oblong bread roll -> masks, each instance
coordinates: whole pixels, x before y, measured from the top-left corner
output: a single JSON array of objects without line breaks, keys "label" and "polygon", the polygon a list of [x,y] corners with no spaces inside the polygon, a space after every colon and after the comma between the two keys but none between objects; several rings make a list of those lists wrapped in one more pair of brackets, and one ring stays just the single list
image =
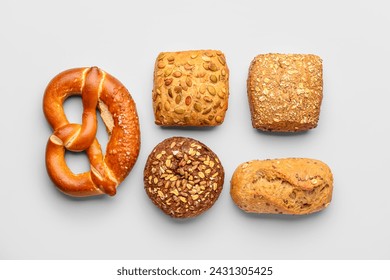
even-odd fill
[{"label": "oblong bread roll", "polygon": [[324,163],[318,160],[303,158],[288,158],[284,159],[264,160],[253,160],[239,165],[232,176],[230,193],[233,200],[238,207],[246,212],[259,213],[291,214],[295,215],[310,214],[321,210],[327,207],[331,201],[333,188],[333,176],[329,167]]}]

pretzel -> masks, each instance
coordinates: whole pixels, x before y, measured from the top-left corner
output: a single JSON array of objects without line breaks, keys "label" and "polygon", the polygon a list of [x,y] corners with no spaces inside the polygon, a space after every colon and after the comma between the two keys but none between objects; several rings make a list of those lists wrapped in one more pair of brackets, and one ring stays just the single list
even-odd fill
[{"label": "pretzel", "polygon": [[[122,182],[129,173],[137,160],[140,148],[140,135],[139,122],[135,104],[129,92],[116,78],[96,67],[89,68],[79,68],[67,70],[59,74],[51,80],[46,89],[43,101],[43,108],[46,119],[54,131],[48,141],[46,149],[46,165],[49,176],[55,185],[65,194],[78,197],[91,196],[103,194],[115,195],[117,186]],[[75,152],[85,151],[90,161],[90,171],[79,174],[74,174],[67,165],[64,157],[66,149]],[[65,99],[74,95],[81,95],[83,105],[82,124],[69,123],[65,115],[63,105]],[[101,147],[96,137],[97,127],[97,121],[96,108],[98,108],[110,137],[107,146],[105,155],[103,155]]]}]

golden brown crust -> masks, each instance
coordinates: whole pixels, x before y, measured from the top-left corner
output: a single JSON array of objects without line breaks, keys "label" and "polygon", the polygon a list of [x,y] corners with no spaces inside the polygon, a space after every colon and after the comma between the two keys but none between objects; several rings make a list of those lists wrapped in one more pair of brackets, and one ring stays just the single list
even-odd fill
[{"label": "golden brown crust", "polygon": [[327,207],[331,201],[333,188],[333,176],[329,167],[324,163],[318,160],[302,158],[288,158],[286,159],[264,160],[255,160],[244,163],[237,167],[231,179],[231,197],[238,207],[247,212],[258,213],[269,213],[292,214],[296,215],[307,214],[319,211]]},{"label": "golden brown crust", "polygon": [[207,146],[200,142],[191,138],[179,137],[173,137],[165,140],[158,144],[149,156],[144,169],[144,180],[145,190],[152,201],[157,206],[165,213],[175,218],[187,218],[197,216],[209,209],[215,202],[221,193],[224,181],[224,170],[217,156]]},{"label": "golden brown crust", "polygon": [[216,126],[221,124],[224,120],[226,111],[228,107],[229,87],[229,70],[223,53],[215,50],[193,50],[195,51],[167,52],[160,53],[156,60],[154,74],[153,102],[153,106],[155,117],[155,124],[163,126]]},{"label": "golden brown crust", "polygon": [[[140,134],[138,117],[134,101],[125,87],[118,80],[95,66],[90,68],[78,68],[65,71],[53,78],[46,89],[43,101],[43,108],[46,118],[54,131],[47,144],[46,153],[46,164],[48,173],[55,185],[63,192],[72,196],[89,196],[103,194],[115,195],[117,187],[126,177],[134,165],[139,153],[140,145]],[[68,167],[64,159],[65,149],[73,151],[86,151],[91,163],[91,171],[80,174],[74,174]],[[83,103],[83,113],[82,124],[72,124],[68,122],[62,106],[65,99],[72,95],[81,95]],[[97,128],[96,108],[99,108],[103,120],[110,136],[105,155],[103,155],[100,145],[95,137]]]},{"label": "golden brown crust", "polygon": [[247,89],[248,97],[251,113],[253,127],[260,130],[288,132],[309,130],[316,127],[318,123],[323,92],[322,67],[322,61],[319,56],[307,54],[262,54],[255,57],[250,66],[247,84]]},{"label": "golden brown crust", "polygon": [[136,162],[140,149],[140,129],[136,105],[127,89],[114,77],[110,75],[106,75],[105,81],[103,85],[104,90],[102,92],[100,96],[102,103],[107,105],[108,109],[112,116],[114,125],[111,132],[111,136],[107,144],[105,158],[105,162],[115,177],[117,177],[119,182],[122,182],[129,173]]}]

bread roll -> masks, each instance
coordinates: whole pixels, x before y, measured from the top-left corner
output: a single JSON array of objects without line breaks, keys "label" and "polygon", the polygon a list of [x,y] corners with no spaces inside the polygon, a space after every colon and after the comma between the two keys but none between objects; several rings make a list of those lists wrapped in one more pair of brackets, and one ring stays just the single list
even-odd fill
[{"label": "bread roll", "polygon": [[163,126],[216,126],[221,124],[224,120],[226,111],[228,107],[229,87],[229,72],[223,52],[212,50],[199,50],[197,51],[169,52],[160,53],[155,63],[153,97],[153,106],[155,117],[155,124]]},{"label": "bread roll", "polygon": [[302,158],[288,158],[286,159],[264,160],[256,160],[247,162],[240,165],[235,171],[231,180],[231,189],[230,193],[233,200],[238,207],[247,212],[258,213],[293,214],[296,215],[308,214],[319,211],[327,207],[331,201],[333,188],[333,177],[330,168],[324,163],[318,160]]},{"label": "bread roll", "polygon": [[263,54],[255,57],[250,66],[247,84],[247,90],[252,120],[252,126],[258,130],[287,132],[302,131],[308,130],[316,127],[319,119],[320,109],[323,93],[322,66],[322,62],[321,58],[315,55],[295,54]]},{"label": "bread roll", "polygon": [[154,204],[160,208],[165,213],[174,218],[188,218],[197,216],[209,209],[217,200],[222,190],[224,181],[224,169],[217,156],[212,150],[202,143],[194,139],[185,137],[171,137],[163,141],[156,146],[149,156],[144,169],[144,184],[146,192]]}]

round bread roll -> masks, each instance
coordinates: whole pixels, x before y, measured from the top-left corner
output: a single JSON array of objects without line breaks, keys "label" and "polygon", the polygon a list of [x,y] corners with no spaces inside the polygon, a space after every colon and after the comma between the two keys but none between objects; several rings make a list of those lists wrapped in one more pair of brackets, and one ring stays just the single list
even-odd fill
[{"label": "round bread roll", "polygon": [[175,218],[185,218],[194,217],[199,215],[210,208],[218,198],[222,190],[224,181],[224,170],[217,156],[212,150],[202,143],[191,138],[179,137],[173,137],[165,140],[158,144],[149,156],[146,163],[144,171],[144,183],[146,192],[154,204],[160,208],[165,213]]}]

